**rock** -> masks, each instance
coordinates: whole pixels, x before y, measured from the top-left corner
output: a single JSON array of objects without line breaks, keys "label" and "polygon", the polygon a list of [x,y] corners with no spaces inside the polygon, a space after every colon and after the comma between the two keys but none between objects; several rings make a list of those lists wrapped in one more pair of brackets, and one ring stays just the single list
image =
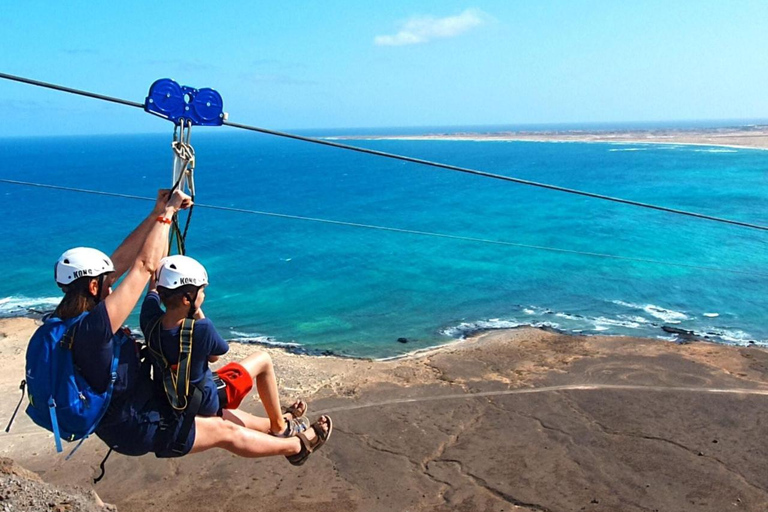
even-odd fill
[{"label": "rock", "polygon": [[409,342],[409,340],[408,339],[404,337],[401,337],[397,339],[397,342],[402,343],[404,344]]},{"label": "rock", "polygon": [[3,503],[3,511],[28,510],[42,511],[47,510],[55,512],[96,512],[117,511],[114,506],[103,503],[94,492],[76,487],[58,488],[45,482],[36,474],[23,468],[10,459],[6,458],[0,458],[0,493]]},{"label": "rock", "polygon": [[697,335],[694,331],[687,330],[670,326],[664,325],[660,328],[665,332],[678,335],[678,343],[685,344],[695,341],[698,341],[702,339],[702,337]]},{"label": "rock", "polygon": [[[22,467],[10,458],[0,457],[0,475],[6,476],[9,475],[14,475],[26,480],[37,482],[42,482],[42,479],[36,474]],[[21,482],[17,482],[18,486],[22,486]]]}]

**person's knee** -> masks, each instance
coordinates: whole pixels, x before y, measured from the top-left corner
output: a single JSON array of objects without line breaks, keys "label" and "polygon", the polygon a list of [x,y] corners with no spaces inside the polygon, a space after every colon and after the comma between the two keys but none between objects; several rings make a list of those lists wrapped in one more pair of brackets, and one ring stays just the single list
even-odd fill
[{"label": "person's knee", "polygon": [[272,359],[268,353],[263,351],[259,351],[250,355],[240,363],[249,371],[249,373],[254,377],[259,374],[269,371],[273,369],[273,364]]},{"label": "person's knee", "polygon": [[266,352],[259,352],[258,355],[259,361],[263,367],[263,368],[268,369],[272,369],[273,367],[273,362],[271,356]]},{"label": "person's knee", "polygon": [[236,445],[241,441],[242,435],[242,427],[232,422],[220,418],[216,425],[215,433],[214,434],[215,438],[214,442],[216,446],[224,448],[230,447]]}]

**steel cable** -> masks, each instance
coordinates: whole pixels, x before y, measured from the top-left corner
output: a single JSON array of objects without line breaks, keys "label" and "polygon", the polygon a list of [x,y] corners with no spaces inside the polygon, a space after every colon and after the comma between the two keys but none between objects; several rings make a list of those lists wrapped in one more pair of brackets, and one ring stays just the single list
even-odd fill
[{"label": "steel cable", "polygon": [[[309,137],[236,123],[224,121],[224,125],[235,128],[306,142],[413,163],[505,181],[598,199],[676,214],[764,231],[768,231],[768,226],[708,215],[600,194],[522,179],[478,170],[385,152]],[[144,109],[143,104],[105,95],[90,92],[8,74],[0,73],[0,78],[46,88]]]},{"label": "steel cable", "polygon": [[[768,274],[716,267],[702,266],[668,261],[575,250],[506,241],[408,229],[312,217],[255,210],[242,208],[203,204],[196,203],[196,207],[200,208],[230,212],[250,214],[270,217],[313,222],[342,226],[384,231],[478,243],[498,245],[600,258],[604,258],[641,263],[662,265],[701,270],[722,272],[768,278]],[[55,185],[20,181],[16,180],[0,179],[0,183],[91,194],[135,200],[154,201],[154,198],[142,196],[85,189]]]}]

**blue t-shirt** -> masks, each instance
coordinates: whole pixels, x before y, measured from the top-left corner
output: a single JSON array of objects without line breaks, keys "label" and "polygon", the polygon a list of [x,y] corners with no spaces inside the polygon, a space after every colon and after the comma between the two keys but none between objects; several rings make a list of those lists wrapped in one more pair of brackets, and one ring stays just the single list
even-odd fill
[{"label": "blue t-shirt", "polygon": [[[190,384],[199,385],[204,393],[200,408],[197,414],[203,416],[215,416],[219,411],[220,407],[217,390],[208,363],[209,356],[217,356],[225,354],[228,350],[228,344],[218,333],[208,318],[195,321],[190,366]],[[164,313],[159,296],[156,292],[150,292],[146,296],[142,305],[140,317],[140,325],[146,339],[148,339],[150,330]],[[171,365],[178,363],[179,353],[179,327],[168,330],[163,329],[162,325],[158,325],[160,344],[164,356]],[[156,379],[160,394],[165,395],[160,379]]]},{"label": "blue t-shirt", "polygon": [[[151,451],[158,453],[167,452],[167,446],[174,440],[170,435],[158,435],[161,422],[172,423],[176,434],[179,421],[171,410],[156,399],[151,381],[142,371],[137,343],[128,339],[122,345],[118,360],[117,376],[108,410],[96,429],[96,435],[119,452],[128,455],[142,455]],[[109,385],[113,348],[113,333],[105,303],[101,302],[76,325],[73,340],[73,361],[77,369],[95,391],[104,393]],[[194,431],[187,437],[188,451],[194,440]]]},{"label": "blue t-shirt", "polygon": [[[110,380],[110,369],[113,352],[113,332],[104,301],[102,301],[74,327],[75,331],[73,339],[73,361],[76,367],[93,389],[97,392],[102,393],[106,391]],[[117,372],[117,377],[113,391],[113,401],[120,401],[128,393],[132,393],[141,380],[140,365],[138,346],[132,342],[126,342],[121,347]],[[150,396],[141,396],[146,401]]]}]

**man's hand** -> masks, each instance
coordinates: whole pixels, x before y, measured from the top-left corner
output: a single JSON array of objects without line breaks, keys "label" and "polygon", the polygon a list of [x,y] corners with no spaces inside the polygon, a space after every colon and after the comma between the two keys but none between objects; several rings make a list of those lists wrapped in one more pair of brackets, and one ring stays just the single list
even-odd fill
[{"label": "man's hand", "polygon": [[177,189],[173,193],[167,203],[165,208],[172,208],[176,211],[189,208],[193,203],[191,197],[182,191]]},{"label": "man's hand", "polygon": [[156,201],[152,212],[159,214],[163,212],[171,196],[170,189],[159,189],[157,195]]}]

